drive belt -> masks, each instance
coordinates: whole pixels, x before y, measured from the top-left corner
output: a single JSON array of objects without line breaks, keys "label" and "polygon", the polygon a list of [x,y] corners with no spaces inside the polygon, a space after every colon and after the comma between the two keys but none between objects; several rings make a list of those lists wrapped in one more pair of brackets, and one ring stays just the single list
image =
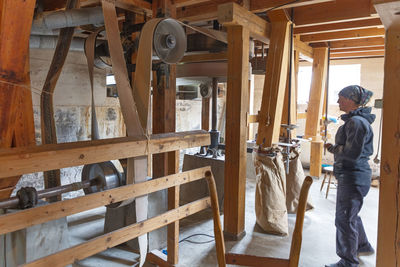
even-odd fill
[{"label": "drive belt", "polygon": [[[61,71],[66,59],[74,33],[74,27],[70,27],[61,29],[59,35],[55,51],[41,94],[41,122],[42,144],[56,144],[57,142],[56,128],[54,118],[53,95],[58,80],[61,73]],[[44,172],[45,188],[50,188],[60,186],[60,170],[52,170]],[[71,9],[77,7],[79,4],[79,0],[68,0],[66,4],[66,9]],[[56,201],[58,197],[52,197],[49,201]]]}]

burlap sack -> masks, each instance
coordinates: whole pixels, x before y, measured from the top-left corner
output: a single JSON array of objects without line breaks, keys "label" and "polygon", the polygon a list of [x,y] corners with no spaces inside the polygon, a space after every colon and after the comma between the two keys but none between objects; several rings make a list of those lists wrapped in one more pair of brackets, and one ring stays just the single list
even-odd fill
[{"label": "burlap sack", "polygon": [[286,202],[286,178],[284,166],[281,153],[275,150],[276,151],[269,151],[266,153],[275,152],[276,156],[270,156],[263,152],[253,152],[253,158],[256,174],[255,210],[256,212],[256,221],[259,226],[268,233],[282,235],[288,235],[288,224]]},{"label": "burlap sack", "polygon": [[[302,165],[300,159],[298,150],[294,150],[290,159],[289,172],[286,177],[286,204],[288,213],[296,213],[298,205],[300,193],[301,188],[304,181],[305,177]],[[308,210],[313,208],[313,206],[310,202],[310,197],[309,195],[306,209]]]}]

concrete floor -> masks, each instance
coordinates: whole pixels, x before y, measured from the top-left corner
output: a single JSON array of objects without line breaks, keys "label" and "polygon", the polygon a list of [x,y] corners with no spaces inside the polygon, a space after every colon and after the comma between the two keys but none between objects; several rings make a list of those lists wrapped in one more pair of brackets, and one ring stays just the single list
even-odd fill
[{"label": "concrete floor", "polygon": [[[335,253],[335,233],[334,218],[336,191],[333,186],[329,193],[328,199],[325,199],[325,186],[323,193],[319,191],[321,180],[315,180],[310,191],[311,200],[316,208],[306,213],[303,231],[303,240],[300,258],[300,266],[307,267],[321,267],[325,264],[337,262],[338,258]],[[226,248],[227,252],[283,258],[288,258],[292,233],[296,215],[289,215],[289,224],[290,236],[283,237],[265,234],[255,223],[254,196],[255,180],[248,179],[247,183],[246,200],[246,235],[240,242],[226,241]],[[102,233],[104,218],[104,208],[94,210],[68,217],[71,236],[70,240],[71,246],[94,237]],[[194,244],[187,242],[180,242],[179,266],[191,267],[200,266],[216,266],[216,256],[214,242],[202,244]],[[109,249],[104,252],[74,264],[74,266],[129,266],[136,265],[138,255],[123,247]],[[376,248],[378,205],[378,198],[379,190],[373,187],[366,198],[361,214],[367,234],[372,245]],[[213,225],[211,219],[211,211],[205,211],[181,221],[181,227],[180,240],[193,234],[204,234],[213,235]],[[361,266],[375,267],[375,255],[360,258]],[[211,240],[205,236],[194,236],[190,240],[199,242]]]}]

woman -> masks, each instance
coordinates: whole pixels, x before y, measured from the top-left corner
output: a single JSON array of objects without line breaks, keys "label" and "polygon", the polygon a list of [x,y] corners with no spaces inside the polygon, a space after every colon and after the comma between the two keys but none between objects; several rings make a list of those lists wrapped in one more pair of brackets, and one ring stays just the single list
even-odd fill
[{"label": "woman", "polygon": [[357,85],[353,85],[343,88],[339,93],[339,99],[338,101],[340,110],[346,112],[340,117],[345,123],[339,128],[335,137],[335,145],[329,144],[325,145],[329,152],[334,153],[334,174],[338,181],[335,226],[336,224],[336,253],[341,259],[338,263],[325,266],[332,267],[350,267],[359,265],[358,257],[362,254],[366,255],[373,254],[374,250],[368,240],[363,227],[362,221],[358,214],[363,204],[363,199],[367,194],[369,190],[371,181],[371,170],[368,161],[373,152],[373,132],[370,124],[375,120],[375,115],[371,113],[371,107],[365,107],[373,93]]}]

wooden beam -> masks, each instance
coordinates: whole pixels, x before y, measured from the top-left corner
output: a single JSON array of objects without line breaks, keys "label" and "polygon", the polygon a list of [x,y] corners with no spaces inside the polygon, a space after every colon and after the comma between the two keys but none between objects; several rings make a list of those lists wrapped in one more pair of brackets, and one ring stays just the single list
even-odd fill
[{"label": "wooden beam", "polygon": [[305,131],[305,138],[314,138],[319,135],[319,124],[322,114],[323,100],[324,90],[326,83],[327,70],[328,58],[328,50],[327,46],[322,48],[314,48],[314,56],[311,86],[308,105],[307,110],[307,115]]},{"label": "wooden beam", "polygon": [[[144,11],[146,14],[146,16],[152,16],[152,5],[150,2],[143,0],[115,0],[115,3],[116,7],[130,11],[135,12],[139,12]],[[101,0],[81,0],[81,6],[83,7],[90,6],[101,5]]]},{"label": "wooden beam", "polygon": [[354,58],[373,57],[383,57],[385,54],[384,50],[380,50],[382,51],[363,51],[359,52],[341,53],[331,53],[331,59],[335,59]]},{"label": "wooden beam", "polygon": [[208,0],[173,0],[174,5],[175,3],[176,8],[198,4],[210,1]]},{"label": "wooden beam", "polygon": [[29,267],[40,266],[65,266],[84,259],[95,254],[128,241],[139,236],[160,228],[193,214],[210,207],[210,196],[164,213],[160,215],[141,222],[135,223],[103,235],[61,251],[39,259],[24,265]]},{"label": "wooden beam", "polygon": [[378,226],[377,256],[376,267],[394,266],[398,267],[400,264],[400,212],[399,208],[400,204],[400,182],[400,117],[400,91],[398,87],[400,80],[399,71],[400,53],[399,49],[400,45],[400,16],[398,15],[400,11],[400,1],[388,0],[374,0],[375,7],[379,14],[387,31],[386,35],[384,75],[383,108],[382,141],[382,147],[380,177],[379,211]]},{"label": "wooden beam", "polygon": [[313,139],[311,147],[310,160],[310,175],[319,177],[321,174],[321,168],[322,152],[323,142],[320,142],[319,124],[322,114],[322,110],[324,97],[324,89],[326,84],[328,57],[328,47],[323,47],[321,48],[314,48],[314,56],[312,78],[307,114],[305,132],[304,138],[311,138]]},{"label": "wooden beam", "polygon": [[180,62],[181,63],[199,62],[216,61],[225,61],[229,58],[228,57],[226,52],[221,52],[219,53],[211,53],[193,54],[187,55],[182,58]]},{"label": "wooden beam", "polygon": [[88,141],[44,145],[36,147],[17,148],[0,150],[0,178],[10,177],[23,174],[75,166],[106,161],[113,159],[129,158],[178,150],[190,147],[209,145],[210,141],[209,132],[201,131],[196,131],[176,133],[158,134],[151,135],[149,139],[142,137],[128,137]]},{"label": "wooden beam", "polygon": [[226,256],[226,260],[227,264],[237,265],[244,266],[264,266],[285,267],[289,267],[289,260],[287,259],[282,259],[266,257],[254,256],[250,255],[240,254],[227,253]]},{"label": "wooden beam", "polygon": [[16,231],[51,220],[55,220],[61,218],[87,210],[119,202],[124,200],[141,196],[164,189],[198,180],[204,178],[207,171],[211,171],[209,166],[189,171],[167,176],[162,178],[149,180],[143,183],[133,184],[95,193],[80,197],[57,202],[47,205],[39,206],[0,216],[0,234]]},{"label": "wooden beam", "polygon": [[381,22],[380,18],[376,18],[373,17],[369,18],[360,20],[345,22],[333,23],[329,23],[317,25],[309,26],[297,27],[294,29],[294,33],[297,34],[310,34],[314,33],[327,32],[347,30],[351,30],[367,28],[382,26],[382,22]]},{"label": "wooden beam", "polygon": [[301,38],[302,41],[307,43],[314,42],[322,42],[342,40],[359,38],[376,37],[384,37],[385,35],[385,30],[382,28],[368,28],[366,29],[349,30],[343,31],[337,31],[333,32],[321,33],[302,35]]},{"label": "wooden beam", "polygon": [[300,40],[300,36],[295,36],[294,41],[294,50],[299,52],[300,53],[299,57],[310,62],[312,62],[313,54],[313,48]]},{"label": "wooden beam", "polygon": [[226,108],[226,143],[224,183],[225,187],[224,210],[224,232],[227,237],[237,239],[244,235],[245,215],[246,168],[247,138],[247,127],[246,122],[248,99],[249,49],[249,31],[246,27],[239,25],[227,26],[228,34],[228,66],[227,85]]},{"label": "wooden beam", "polygon": [[288,70],[289,30],[289,22],[282,10],[270,12],[271,26],[271,40],[267,59],[266,72],[261,107],[259,114],[259,123],[257,139],[257,145],[261,145],[264,147],[271,147],[273,143],[279,143],[279,138],[280,128],[286,83]]},{"label": "wooden beam", "polygon": [[237,4],[230,2],[231,3],[222,4],[218,6],[218,21],[225,26],[232,25],[241,25],[247,28],[250,32],[250,36],[257,40],[267,43],[269,39],[270,31],[270,26],[268,22],[247,10],[247,9]]},{"label": "wooden beam", "polygon": [[286,0],[285,1],[279,0],[251,0],[250,3],[250,10],[255,13],[259,13],[264,12],[270,10],[284,9],[297,7],[302,6],[318,4],[326,2],[331,2],[335,0],[300,0],[296,1]]},{"label": "wooden beam", "polygon": [[[330,45],[331,49],[342,48],[349,48],[366,47],[373,46],[382,45],[386,44],[383,37],[372,37],[370,38],[354,39],[338,41],[334,41],[330,42]],[[326,43],[313,43],[312,46],[315,47],[326,46]]]},{"label": "wooden beam", "polygon": [[204,2],[197,4],[193,5],[179,8],[177,8],[177,19],[188,22],[206,21],[213,20],[217,19],[218,15],[218,4],[212,1],[206,1],[208,2]]},{"label": "wooden beam", "polygon": [[204,98],[203,96],[202,98],[202,105],[201,124],[201,129],[207,131],[211,130],[210,129],[210,97]]},{"label": "wooden beam", "polygon": [[295,25],[299,26],[316,24],[320,24],[353,20],[357,20],[370,17],[373,13],[370,7],[370,0],[335,0],[337,1],[323,3],[316,5],[306,6],[302,7],[298,7],[294,9],[294,20]]},{"label": "wooden beam", "polygon": [[385,48],[384,45],[380,45],[378,46],[363,47],[349,48],[331,48],[331,54],[333,53],[337,54],[342,53],[359,52],[374,51],[384,51]]},{"label": "wooden beam", "polygon": [[[0,149],[19,146],[31,146],[35,145],[35,133],[32,100],[32,93],[30,89],[29,54],[29,39],[36,0],[4,0],[0,2],[0,8],[1,12],[0,17]],[[13,190],[20,177],[9,177],[9,183],[0,187],[1,194],[1,198],[8,198]]]}]

